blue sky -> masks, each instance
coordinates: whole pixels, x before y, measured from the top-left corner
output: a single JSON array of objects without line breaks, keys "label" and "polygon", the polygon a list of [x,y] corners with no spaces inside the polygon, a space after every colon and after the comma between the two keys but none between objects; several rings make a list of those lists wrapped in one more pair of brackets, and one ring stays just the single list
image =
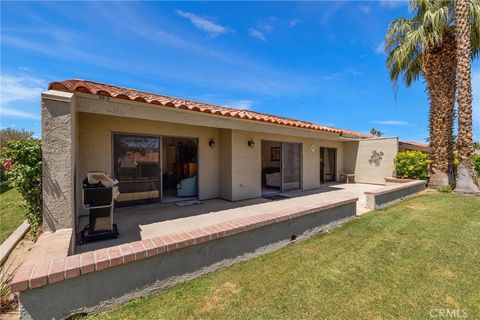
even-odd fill
[{"label": "blue sky", "polygon": [[[49,82],[70,78],[79,78],[212,103],[279,115],[337,127],[367,132],[374,127],[384,132],[386,136],[398,136],[402,139],[424,142],[428,135],[428,100],[422,80],[410,88],[400,87],[396,97],[385,67],[382,41],[388,24],[392,19],[410,15],[405,1],[383,1],[317,2],[208,2],[81,2],[1,2],[1,127],[27,128],[40,136],[40,93],[46,90]],[[480,64],[475,62],[472,70],[474,91],[474,131],[476,140],[480,139]]]}]

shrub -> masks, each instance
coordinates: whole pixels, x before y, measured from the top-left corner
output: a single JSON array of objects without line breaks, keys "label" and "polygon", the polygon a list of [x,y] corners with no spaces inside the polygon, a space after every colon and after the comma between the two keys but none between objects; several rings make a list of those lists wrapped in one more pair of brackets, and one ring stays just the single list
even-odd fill
[{"label": "shrub", "polygon": [[26,217],[30,224],[33,233],[36,234],[42,223],[42,190],[41,185],[42,163],[41,141],[33,139],[25,140],[12,140],[7,143],[6,147],[2,149],[3,166],[7,177],[9,181],[9,185],[17,189],[25,200],[24,208]]},{"label": "shrub", "polygon": [[15,296],[13,296],[10,290],[10,284],[14,274],[18,268],[12,268],[12,261],[11,263],[2,265],[0,268],[0,313],[5,313],[13,310],[16,305],[16,301]]},{"label": "shrub", "polygon": [[477,174],[477,177],[480,177],[480,154],[475,154],[473,157],[473,162],[475,170]]},{"label": "shrub", "polygon": [[442,185],[444,186],[440,186],[436,189],[440,192],[445,193],[451,193],[452,191],[452,187],[449,185]]},{"label": "shrub", "polygon": [[428,165],[432,162],[429,159],[427,154],[419,151],[406,151],[404,152],[399,152],[396,157],[395,168],[397,173],[397,177],[401,178],[418,179],[427,179],[428,175]]},{"label": "shrub", "polygon": [[[17,130],[19,129],[9,128],[3,128],[5,129],[0,129],[0,149],[1,149],[6,146],[9,141],[16,140],[24,140],[32,138],[32,137],[34,133],[31,131],[26,131],[25,129]],[[0,182],[6,181],[6,175],[5,177],[4,167],[0,165]]]}]

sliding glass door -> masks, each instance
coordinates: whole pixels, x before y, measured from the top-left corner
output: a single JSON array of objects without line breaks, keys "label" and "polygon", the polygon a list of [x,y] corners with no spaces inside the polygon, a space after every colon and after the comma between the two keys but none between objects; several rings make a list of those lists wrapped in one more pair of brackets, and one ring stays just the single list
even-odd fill
[{"label": "sliding glass door", "polygon": [[119,189],[120,195],[116,201],[116,206],[120,207],[129,205],[159,202],[161,198],[160,169],[160,138],[136,135],[113,134],[113,155],[114,177],[119,180]]},{"label": "sliding glass door", "polygon": [[197,143],[196,139],[173,137],[162,137],[162,202],[172,202],[197,197]]},{"label": "sliding glass door", "polygon": [[292,143],[282,142],[282,191],[286,191],[295,189],[299,189],[301,186],[301,176],[302,148],[300,143]]},{"label": "sliding glass door", "polygon": [[321,183],[327,182],[331,182],[336,181],[336,148],[326,148],[320,147],[320,179]]}]

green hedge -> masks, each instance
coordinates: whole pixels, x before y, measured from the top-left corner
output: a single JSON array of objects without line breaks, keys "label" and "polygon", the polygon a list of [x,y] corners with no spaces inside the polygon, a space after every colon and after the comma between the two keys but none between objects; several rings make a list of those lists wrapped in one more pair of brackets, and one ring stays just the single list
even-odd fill
[{"label": "green hedge", "polygon": [[42,160],[41,141],[34,139],[26,139],[28,140],[9,141],[6,147],[2,149],[3,168],[9,182],[10,187],[16,188],[25,200],[25,215],[31,226],[33,233],[37,232],[42,223],[42,188],[41,184],[42,166]]},{"label": "green hedge", "polygon": [[428,179],[428,165],[432,162],[429,159],[427,154],[419,151],[406,151],[404,152],[399,152],[396,157],[395,168],[397,173],[397,177],[401,178],[416,179]]},{"label": "green hedge", "polygon": [[473,161],[475,169],[477,173],[477,176],[480,177],[480,154],[475,154],[473,157]]}]

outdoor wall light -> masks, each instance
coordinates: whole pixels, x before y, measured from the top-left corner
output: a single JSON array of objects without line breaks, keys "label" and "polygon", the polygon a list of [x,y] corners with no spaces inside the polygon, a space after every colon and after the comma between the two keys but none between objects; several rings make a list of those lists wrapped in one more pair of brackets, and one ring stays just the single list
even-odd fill
[{"label": "outdoor wall light", "polygon": [[255,141],[252,139],[251,138],[248,142],[248,146],[251,148],[254,148],[255,144]]},{"label": "outdoor wall light", "polygon": [[216,147],[215,146],[215,141],[212,139],[210,139],[208,143],[208,145],[212,148]]}]

